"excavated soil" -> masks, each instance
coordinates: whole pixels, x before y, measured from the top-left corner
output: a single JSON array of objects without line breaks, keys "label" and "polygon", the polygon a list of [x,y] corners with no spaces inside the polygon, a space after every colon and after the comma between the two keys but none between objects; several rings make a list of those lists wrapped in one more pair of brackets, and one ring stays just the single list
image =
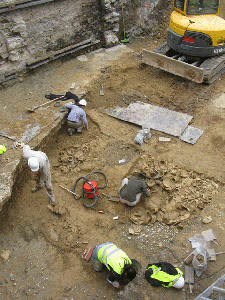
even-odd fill
[{"label": "excavated soil", "polygon": [[[153,49],[163,41],[163,34],[148,40],[145,38],[130,42],[127,46],[129,50],[114,60],[109,61],[102,67],[100,62],[97,67],[92,63],[75,59],[54,63],[35,72],[14,85],[3,88],[0,92],[5,109],[1,119],[1,126],[10,127],[24,111],[24,107],[30,107],[45,102],[44,95],[50,92],[62,95],[75,82],[81,78],[87,78],[87,84],[83,86],[82,92],[88,103],[86,110],[90,129],[69,137],[65,124],[52,139],[52,143],[43,143],[41,150],[47,153],[51,166],[52,182],[57,203],[57,214],[47,210],[48,198],[43,189],[32,195],[31,188],[34,183],[29,169],[25,166],[23,172],[19,174],[10,200],[1,211],[0,240],[2,255],[0,262],[0,299],[116,299],[118,291],[107,283],[107,270],[100,273],[94,272],[91,262],[87,262],[82,258],[87,249],[100,243],[110,241],[123,249],[130,257],[139,260],[145,268],[149,262],[168,261],[184,270],[183,261],[192,250],[188,239],[197,233],[212,228],[217,236],[218,245],[212,244],[216,252],[222,252],[225,248],[224,232],[225,228],[224,181],[225,154],[224,105],[214,100],[225,94],[225,75],[221,76],[212,86],[198,84],[142,64],[141,55],[143,48]],[[117,107],[127,107],[130,103],[141,101],[193,116],[191,125],[205,131],[195,145],[188,144],[172,136],[170,142],[159,142],[159,137],[170,137],[160,132],[151,130],[152,137],[145,140],[142,146],[133,143],[134,139],[140,127],[108,116],[105,110]],[[143,277],[136,280],[135,286],[126,287],[124,296],[120,294],[120,299],[193,299],[224,273],[224,254],[217,255],[217,260],[209,262],[206,272],[196,281],[191,295],[188,286],[181,290],[152,288]],[[149,177],[147,183],[151,191],[150,200],[143,197],[140,203],[133,209],[118,202],[118,190],[124,177],[129,177],[141,171],[145,171]],[[107,177],[107,187],[100,189],[96,205],[87,209],[82,203],[80,184],[76,186],[77,200],[69,192],[59,187],[61,185],[71,190],[78,179],[83,176],[89,176],[92,171],[102,171]],[[22,150],[10,150],[10,141],[0,139],[8,145],[9,155]],[[2,155],[1,164],[7,164],[7,152]],[[101,86],[96,80],[100,82],[104,90],[104,96],[100,95]],[[97,181],[101,187],[103,180],[99,175]],[[51,106],[50,109],[57,112],[60,108]],[[43,112],[48,118],[48,109]],[[31,145],[36,145],[33,139]]]}]

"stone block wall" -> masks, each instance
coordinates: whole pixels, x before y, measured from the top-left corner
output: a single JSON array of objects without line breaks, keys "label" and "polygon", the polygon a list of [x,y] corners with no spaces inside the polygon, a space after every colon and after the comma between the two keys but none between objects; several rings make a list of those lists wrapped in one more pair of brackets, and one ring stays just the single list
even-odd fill
[{"label": "stone block wall", "polygon": [[[5,77],[11,74],[26,71],[26,64],[38,59],[42,59],[53,52],[89,39],[97,40],[101,40],[101,46],[108,47],[118,44],[122,38],[124,30],[123,19],[126,33],[129,37],[152,33],[163,19],[171,1],[167,0],[93,0],[48,0],[44,0],[42,4],[40,0],[3,0],[0,4],[0,80]],[[3,7],[10,8],[8,11],[1,12]],[[29,7],[21,7],[21,4],[25,6],[29,3]]]}]

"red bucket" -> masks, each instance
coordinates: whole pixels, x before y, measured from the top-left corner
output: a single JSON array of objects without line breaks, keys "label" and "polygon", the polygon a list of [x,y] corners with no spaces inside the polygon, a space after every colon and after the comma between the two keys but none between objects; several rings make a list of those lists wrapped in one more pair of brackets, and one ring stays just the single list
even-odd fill
[{"label": "red bucket", "polygon": [[94,181],[88,181],[90,182],[86,182],[83,187],[87,197],[90,198],[94,198],[94,193],[97,197],[99,194],[98,187],[96,182]]}]

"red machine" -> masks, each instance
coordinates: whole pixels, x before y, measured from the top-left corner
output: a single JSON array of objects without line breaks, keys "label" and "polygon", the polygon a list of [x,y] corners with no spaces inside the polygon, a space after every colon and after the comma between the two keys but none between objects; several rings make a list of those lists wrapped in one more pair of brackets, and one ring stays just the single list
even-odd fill
[{"label": "red machine", "polygon": [[[96,204],[99,193],[98,189],[102,189],[106,187],[107,182],[107,178],[105,174],[99,171],[94,171],[84,176],[78,178],[74,185],[73,189],[73,193],[76,200],[76,195],[75,190],[77,185],[80,180],[83,180],[82,187],[82,198],[84,206],[88,208],[92,207]],[[93,180],[91,177],[93,177],[94,176]],[[98,181],[98,186],[97,184]]]},{"label": "red machine", "polygon": [[83,186],[83,187],[87,197],[90,199],[95,197],[95,195],[97,196],[99,195],[98,186],[96,182],[94,181],[90,181],[86,182]]}]

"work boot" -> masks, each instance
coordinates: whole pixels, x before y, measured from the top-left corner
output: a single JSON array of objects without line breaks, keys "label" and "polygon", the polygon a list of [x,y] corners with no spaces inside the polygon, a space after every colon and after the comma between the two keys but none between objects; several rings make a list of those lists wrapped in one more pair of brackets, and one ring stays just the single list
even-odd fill
[{"label": "work boot", "polygon": [[94,260],[93,263],[93,269],[98,272],[103,270],[104,268],[104,264],[97,260]]},{"label": "work boot", "polygon": [[68,132],[69,136],[71,136],[75,133],[75,129],[72,128],[68,128]]},{"label": "work boot", "polygon": [[34,193],[43,188],[42,187],[41,185],[38,185],[34,187],[31,189],[32,194],[33,193]]},{"label": "work boot", "polygon": [[73,135],[72,130],[72,128],[68,128],[68,132],[69,136],[72,136]]}]

